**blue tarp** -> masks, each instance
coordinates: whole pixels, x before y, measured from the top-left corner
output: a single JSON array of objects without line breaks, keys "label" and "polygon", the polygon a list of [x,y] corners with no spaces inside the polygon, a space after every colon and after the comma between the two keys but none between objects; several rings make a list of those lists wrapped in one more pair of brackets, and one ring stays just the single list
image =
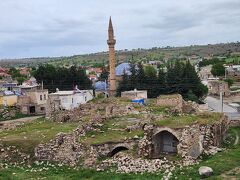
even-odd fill
[{"label": "blue tarp", "polygon": [[145,103],[143,97],[142,99],[132,100],[132,102],[133,102],[144,105]]}]

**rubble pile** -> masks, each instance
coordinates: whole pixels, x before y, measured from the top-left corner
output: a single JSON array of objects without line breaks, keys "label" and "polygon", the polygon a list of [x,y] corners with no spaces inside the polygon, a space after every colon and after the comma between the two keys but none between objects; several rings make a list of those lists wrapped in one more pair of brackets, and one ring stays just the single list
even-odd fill
[{"label": "rubble pile", "polygon": [[17,113],[18,111],[19,113],[19,109],[15,108],[17,107],[9,108],[7,108],[3,107],[5,108],[0,108],[0,121],[1,119],[4,120],[9,120],[15,117]]},{"label": "rubble pile", "polygon": [[20,152],[17,148],[18,147],[12,146],[4,147],[1,143],[0,145],[0,159],[4,161],[2,162],[7,162],[9,164],[24,164],[29,163],[30,159],[30,155]]},{"label": "rubble pile", "polygon": [[171,172],[177,167],[181,168],[185,166],[196,164],[198,163],[198,161],[191,158],[191,157],[183,159],[183,160],[175,162],[167,160],[165,157],[161,159],[149,159],[135,158],[128,154],[122,152],[117,154],[113,157],[113,158],[105,160],[99,165],[97,167],[98,171],[103,170],[108,167],[115,167],[116,165],[117,169],[116,172],[123,173],[141,173],[146,172],[150,173],[159,172],[164,172],[164,174],[167,174]]}]

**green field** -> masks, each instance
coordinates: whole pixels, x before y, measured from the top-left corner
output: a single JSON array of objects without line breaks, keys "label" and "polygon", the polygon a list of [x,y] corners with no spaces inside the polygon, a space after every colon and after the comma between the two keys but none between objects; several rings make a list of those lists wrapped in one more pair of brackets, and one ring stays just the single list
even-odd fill
[{"label": "green field", "polygon": [[196,114],[188,115],[176,116],[172,116],[168,118],[162,119],[154,122],[156,126],[157,125],[162,126],[167,126],[172,128],[176,128],[183,127],[187,125],[190,125],[195,123],[206,124],[211,124],[217,121],[221,118],[222,114],[220,113],[202,113],[204,114],[200,114],[194,115]]},{"label": "green field", "polygon": [[22,152],[29,154],[33,154],[34,149],[39,143],[43,143],[47,142],[52,139],[60,132],[69,132],[78,126],[78,123],[62,123],[52,122],[42,118],[30,123],[28,123],[13,130],[5,131],[0,132],[0,143],[4,145],[5,146],[15,146]]}]

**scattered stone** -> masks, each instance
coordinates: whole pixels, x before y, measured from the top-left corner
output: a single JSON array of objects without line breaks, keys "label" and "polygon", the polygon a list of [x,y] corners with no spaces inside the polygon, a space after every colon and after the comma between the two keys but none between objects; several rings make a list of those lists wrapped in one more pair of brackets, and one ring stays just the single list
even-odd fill
[{"label": "scattered stone", "polygon": [[204,178],[207,177],[211,176],[213,173],[213,172],[212,168],[205,166],[201,166],[198,171],[199,171],[199,175]]}]

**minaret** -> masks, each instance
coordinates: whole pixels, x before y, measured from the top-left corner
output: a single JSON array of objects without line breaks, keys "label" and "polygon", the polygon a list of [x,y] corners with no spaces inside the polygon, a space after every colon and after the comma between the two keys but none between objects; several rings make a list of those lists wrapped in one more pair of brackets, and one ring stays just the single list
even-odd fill
[{"label": "minaret", "polygon": [[111,96],[115,96],[116,94],[116,82],[115,61],[116,63],[115,54],[115,48],[116,40],[114,38],[114,34],[111,18],[110,16],[108,31],[108,38],[107,43],[109,47],[109,59],[110,75],[110,90],[109,95]]}]

